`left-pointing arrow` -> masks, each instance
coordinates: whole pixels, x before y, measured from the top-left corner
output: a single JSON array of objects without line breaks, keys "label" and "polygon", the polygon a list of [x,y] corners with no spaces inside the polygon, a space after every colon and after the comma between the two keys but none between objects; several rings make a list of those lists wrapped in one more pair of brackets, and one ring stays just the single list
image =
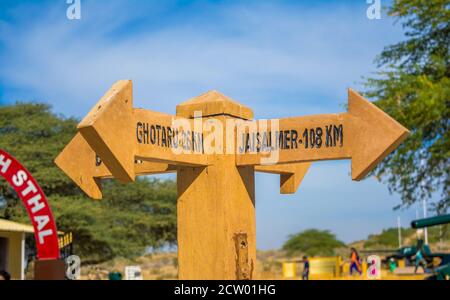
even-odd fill
[{"label": "left-pointing arrow", "polygon": [[[90,197],[94,199],[102,199],[101,178],[111,178],[112,174],[106,166],[99,161],[95,153],[80,133],[77,133],[73,139],[69,143],[57,157],[55,160],[56,165],[69,177]],[[170,165],[162,163],[140,162],[133,165],[135,175],[146,175],[164,173],[175,172],[175,168]]]},{"label": "left-pointing arrow", "polygon": [[[115,83],[112,87],[91,110],[78,126],[79,131],[94,151],[99,155],[114,177],[123,182],[134,181],[135,177],[134,163],[135,159],[175,164],[203,166],[207,164],[207,158],[202,152],[202,131],[195,132],[190,129],[195,128],[194,121],[148,110],[132,108],[132,85],[130,80],[122,80]],[[177,120],[187,122],[184,126],[190,128],[184,132],[182,122],[180,122],[180,131],[173,128],[173,122]],[[174,149],[182,152],[174,151]]]},{"label": "left-pointing arrow", "polygon": [[134,181],[135,176],[134,169],[134,148],[126,143],[132,140],[132,83],[128,80],[119,80],[112,87],[91,110],[78,126],[79,131],[83,136],[92,148],[102,159],[108,167],[112,170],[114,177],[123,182],[127,182]]},{"label": "left-pointing arrow", "polygon": [[104,164],[96,165],[96,159],[95,152],[90,147],[81,135],[78,132],[76,135],[56,158],[54,163],[69,177],[90,197],[94,199],[101,199],[102,195],[100,177],[104,177],[111,173]]}]

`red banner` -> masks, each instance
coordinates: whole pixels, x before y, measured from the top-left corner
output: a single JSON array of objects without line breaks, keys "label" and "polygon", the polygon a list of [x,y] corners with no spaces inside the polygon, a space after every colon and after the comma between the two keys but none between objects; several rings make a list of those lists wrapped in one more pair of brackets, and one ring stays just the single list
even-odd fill
[{"label": "red banner", "polygon": [[55,222],[48,202],[41,188],[26,168],[21,165],[16,159],[1,149],[0,150],[0,175],[4,177],[10,185],[14,189],[21,199],[33,224],[37,250],[37,255],[39,260],[50,259],[58,259],[60,255],[58,244],[58,236]]}]

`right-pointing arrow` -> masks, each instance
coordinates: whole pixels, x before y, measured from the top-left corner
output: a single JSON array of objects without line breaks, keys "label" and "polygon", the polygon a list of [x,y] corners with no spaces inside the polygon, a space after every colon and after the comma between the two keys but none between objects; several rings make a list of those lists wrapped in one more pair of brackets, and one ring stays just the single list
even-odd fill
[{"label": "right-pointing arrow", "polygon": [[[315,115],[311,116],[277,119],[265,124],[264,130],[254,127],[249,127],[244,122],[237,131],[238,152],[236,156],[237,165],[263,165],[263,159],[272,157],[271,161],[280,164],[325,160],[352,159],[352,179],[360,180],[369,172],[385,157],[395,149],[408,135],[409,131],[392,118],[353,90],[349,89],[348,100],[348,113]],[[260,141],[256,146],[255,141]]]},{"label": "right-pointing arrow", "polygon": [[349,88],[348,95],[348,108],[349,114],[355,117],[351,123],[351,133],[354,137],[351,147],[352,169],[352,180],[360,180],[366,176],[378,163],[396,148],[409,134],[408,130],[380,109],[353,90]]}]

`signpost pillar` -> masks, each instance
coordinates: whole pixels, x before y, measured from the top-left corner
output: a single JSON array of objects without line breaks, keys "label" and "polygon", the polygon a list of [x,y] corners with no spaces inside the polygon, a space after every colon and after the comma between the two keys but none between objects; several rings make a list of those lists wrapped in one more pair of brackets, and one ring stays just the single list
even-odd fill
[{"label": "signpost pillar", "polygon": [[[217,153],[208,155],[209,165],[204,167],[177,167],[178,201],[177,207],[178,219],[178,249],[179,279],[251,279],[253,275],[256,261],[255,189],[254,180],[254,170],[253,166],[237,167],[234,154],[225,154],[226,148],[223,154]],[[214,118],[216,122],[220,121],[225,129],[227,120],[252,118],[251,110],[228,99],[220,93],[210,92],[181,104],[177,106],[177,116],[192,117],[195,111],[202,111],[203,123],[208,122],[208,118]]]}]

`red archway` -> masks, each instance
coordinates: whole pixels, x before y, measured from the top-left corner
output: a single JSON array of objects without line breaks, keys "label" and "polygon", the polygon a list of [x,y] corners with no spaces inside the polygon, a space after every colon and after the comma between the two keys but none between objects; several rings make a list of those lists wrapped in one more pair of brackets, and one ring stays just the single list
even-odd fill
[{"label": "red archway", "polygon": [[56,225],[49,205],[45,195],[40,187],[29,171],[23,166],[12,156],[0,148],[0,174],[10,185],[17,193],[25,207],[34,228],[34,232],[37,250],[37,256],[39,260],[54,260],[59,259],[60,255],[58,244],[58,235]]}]

